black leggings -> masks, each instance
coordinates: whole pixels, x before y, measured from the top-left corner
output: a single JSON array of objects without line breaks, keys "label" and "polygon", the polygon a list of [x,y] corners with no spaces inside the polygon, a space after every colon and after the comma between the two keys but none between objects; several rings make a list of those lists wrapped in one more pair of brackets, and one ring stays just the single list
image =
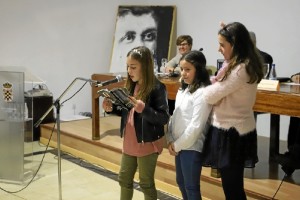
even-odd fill
[{"label": "black leggings", "polygon": [[300,145],[300,118],[296,117],[290,117],[290,121],[288,133],[288,147],[289,149],[295,145]]},{"label": "black leggings", "polygon": [[220,169],[221,176],[223,189],[226,199],[227,200],[246,200],[246,195],[244,189],[244,166],[240,165],[242,166],[237,166],[225,167]]}]

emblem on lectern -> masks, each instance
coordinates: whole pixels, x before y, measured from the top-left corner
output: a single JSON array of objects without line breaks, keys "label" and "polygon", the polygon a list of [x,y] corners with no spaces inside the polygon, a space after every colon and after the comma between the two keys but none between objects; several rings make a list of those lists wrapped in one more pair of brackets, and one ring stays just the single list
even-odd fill
[{"label": "emblem on lectern", "polygon": [[3,98],[5,102],[11,102],[13,99],[13,91],[12,89],[13,85],[11,83],[7,82],[3,84]]}]

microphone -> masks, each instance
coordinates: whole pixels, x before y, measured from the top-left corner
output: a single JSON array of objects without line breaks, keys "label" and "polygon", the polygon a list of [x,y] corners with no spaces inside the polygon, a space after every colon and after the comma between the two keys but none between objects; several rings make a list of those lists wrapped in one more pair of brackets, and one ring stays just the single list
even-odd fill
[{"label": "microphone", "polygon": [[121,75],[117,75],[114,79],[106,81],[101,82],[96,84],[96,87],[102,87],[110,84],[115,83],[122,81],[122,76]]},{"label": "microphone", "polygon": [[203,50],[203,48],[200,48],[199,51],[202,52]]}]

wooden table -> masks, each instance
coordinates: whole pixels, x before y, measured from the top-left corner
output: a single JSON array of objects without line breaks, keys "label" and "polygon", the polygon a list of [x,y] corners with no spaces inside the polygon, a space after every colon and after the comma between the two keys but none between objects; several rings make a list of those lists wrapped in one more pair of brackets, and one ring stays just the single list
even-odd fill
[{"label": "wooden table", "polygon": [[270,113],[270,137],[269,156],[269,160],[272,161],[279,152],[280,128],[280,115],[285,115],[289,116],[300,117],[300,85],[290,85],[280,84],[280,91],[272,91],[258,90],[257,92],[256,101],[253,110],[259,112]]},{"label": "wooden table", "polygon": [[[300,85],[285,85],[281,84],[280,91],[270,91],[258,90],[255,104],[253,109],[258,112],[271,113],[270,134],[270,139],[269,158],[272,160],[279,151],[279,141],[280,115],[284,115],[291,116],[300,117]],[[100,140],[99,112],[99,96],[97,92],[100,88],[93,87],[92,90],[92,140]],[[159,80],[165,84],[168,92],[168,99],[175,100],[176,94],[178,89],[180,85],[179,81],[179,77],[173,78],[166,78],[160,77]],[[96,80],[103,81],[113,79],[117,74],[93,74],[91,78],[92,80]],[[124,81],[118,83],[109,85],[106,88],[110,89],[116,87],[120,87],[124,85]]]},{"label": "wooden table", "polygon": [[173,100],[177,99],[176,98],[176,95],[178,90],[180,86],[179,78],[181,77],[159,77],[159,80],[166,85],[166,88],[168,92],[168,99]]}]

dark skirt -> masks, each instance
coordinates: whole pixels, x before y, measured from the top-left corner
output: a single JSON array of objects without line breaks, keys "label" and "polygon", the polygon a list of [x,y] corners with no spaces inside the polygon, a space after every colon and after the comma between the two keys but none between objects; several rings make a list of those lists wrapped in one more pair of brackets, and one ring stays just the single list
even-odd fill
[{"label": "dark skirt", "polygon": [[225,130],[210,126],[206,139],[204,143],[203,154],[204,159],[203,162],[203,166],[209,166],[213,168],[221,168],[239,165],[242,165],[247,168],[253,168],[258,161],[257,150],[257,134],[256,129],[244,135],[240,136],[235,128],[230,128],[229,130]]}]

